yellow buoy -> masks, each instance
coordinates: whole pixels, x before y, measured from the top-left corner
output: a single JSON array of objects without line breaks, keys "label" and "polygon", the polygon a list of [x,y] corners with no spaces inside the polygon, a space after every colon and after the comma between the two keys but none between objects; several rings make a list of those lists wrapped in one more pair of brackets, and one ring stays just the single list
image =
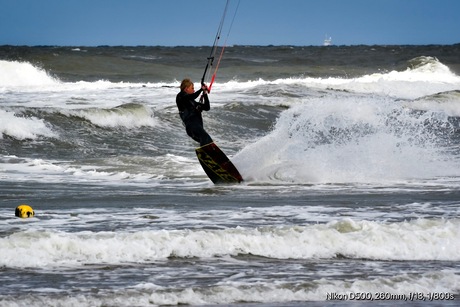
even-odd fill
[{"label": "yellow buoy", "polygon": [[22,204],[15,208],[15,215],[16,217],[27,218],[32,217],[35,215],[34,211],[30,206],[25,204]]}]

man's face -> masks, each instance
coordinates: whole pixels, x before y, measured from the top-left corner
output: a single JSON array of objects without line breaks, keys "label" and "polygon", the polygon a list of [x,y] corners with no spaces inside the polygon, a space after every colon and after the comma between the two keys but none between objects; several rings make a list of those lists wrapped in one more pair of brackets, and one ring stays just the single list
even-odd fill
[{"label": "man's face", "polygon": [[191,85],[185,88],[185,92],[188,94],[193,94],[194,92],[194,84],[191,84]]}]

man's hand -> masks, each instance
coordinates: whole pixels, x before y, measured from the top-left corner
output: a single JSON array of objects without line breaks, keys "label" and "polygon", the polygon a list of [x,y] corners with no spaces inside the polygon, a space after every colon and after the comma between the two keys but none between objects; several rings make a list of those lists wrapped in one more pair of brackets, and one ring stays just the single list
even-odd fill
[{"label": "man's hand", "polygon": [[204,94],[207,94],[209,92],[208,88],[206,84],[202,83],[201,88],[202,89]]}]

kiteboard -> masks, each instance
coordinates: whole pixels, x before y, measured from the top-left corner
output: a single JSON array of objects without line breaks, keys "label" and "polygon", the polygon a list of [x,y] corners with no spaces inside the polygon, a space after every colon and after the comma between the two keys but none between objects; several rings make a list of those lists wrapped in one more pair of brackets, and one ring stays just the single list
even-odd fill
[{"label": "kiteboard", "polygon": [[214,184],[229,183],[240,183],[243,179],[239,172],[233,164],[225,154],[221,150],[214,142],[208,144],[198,148],[197,147],[195,151],[199,161],[207,175]]}]

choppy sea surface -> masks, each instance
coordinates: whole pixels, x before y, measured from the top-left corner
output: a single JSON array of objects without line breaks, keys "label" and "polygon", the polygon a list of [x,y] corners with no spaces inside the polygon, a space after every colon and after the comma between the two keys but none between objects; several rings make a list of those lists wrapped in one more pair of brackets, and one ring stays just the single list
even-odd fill
[{"label": "choppy sea surface", "polygon": [[[211,110],[204,114],[205,128],[240,171],[245,181],[234,185],[213,185],[202,169],[193,151],[198,145],[187,136],[176,111],[175,99],[180,81],[186,76],[199,83],[211,47],[30,47],[0,46],[0,306],[155,306],[168,305],[235,306],[412,305],[459,305],[460,293],[460,45],[432,46],[342,46],[314,47],[270,46],[227,46],[210,96]],[[32,206],[36,216],[23,220],[14,216],[15,207],[24,203]]]}]

